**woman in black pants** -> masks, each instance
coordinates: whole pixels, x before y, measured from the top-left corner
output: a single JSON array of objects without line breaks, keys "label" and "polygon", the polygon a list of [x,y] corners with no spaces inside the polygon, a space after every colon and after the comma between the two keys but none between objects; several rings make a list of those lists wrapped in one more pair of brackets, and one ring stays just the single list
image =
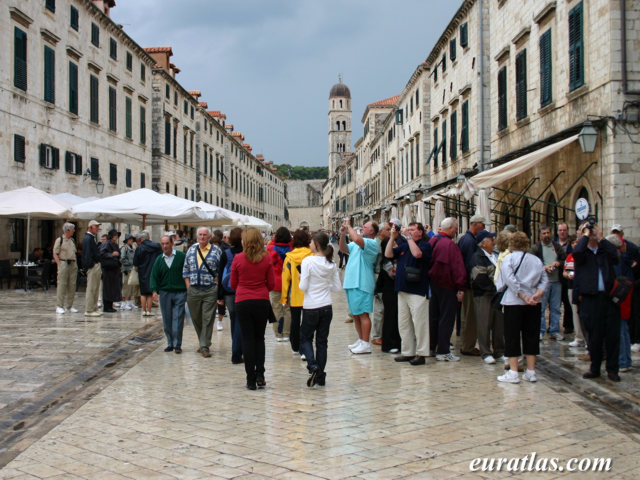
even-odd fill
[{"label": "woman in black pants", "polygon": [[271,309],[268,291],[273,290],[275,282],[272,263],[266,253],[262,236],[259,230],[250,227],[242,233],[242,240],[243,252],[236,254],[233,259],[231,270],[230,285],[235,292],[236,313],[242,334],[242,342],[246,375],[247,389],[254,390],[258,387],[263,388],[266,384],[264,373],[265,351],[264,334]]}]

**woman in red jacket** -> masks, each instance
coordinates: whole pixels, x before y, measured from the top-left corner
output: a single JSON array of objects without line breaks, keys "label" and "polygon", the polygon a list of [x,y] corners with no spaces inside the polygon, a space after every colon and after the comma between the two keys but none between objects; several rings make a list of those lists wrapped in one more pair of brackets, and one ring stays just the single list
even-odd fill
[{"label": "woman in red jacket", "polygon": [[272,263],[264,248],[264,241],[259,230],[253,228],[249,228],[242,233],[243,252],[235,255],[232,263],[230,281],[231,286],[235,291],[236,312],[242,333],[244,362],[247,380],[247,388],[253,390],[266,385],[264,374],[265,348],[264,336],[270,309],[269,291],[273,290],[275,283]]}]

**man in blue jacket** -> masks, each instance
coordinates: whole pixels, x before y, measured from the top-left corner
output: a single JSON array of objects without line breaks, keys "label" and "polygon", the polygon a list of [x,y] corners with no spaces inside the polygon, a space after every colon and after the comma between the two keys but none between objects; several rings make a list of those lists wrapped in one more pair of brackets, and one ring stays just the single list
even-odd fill
[{"label": "man in blue jacket", "polygon": [[95,220],[91,220],[88,225],[87,231],[82,243],[82,265],[86,272],[87,278],[85,309],[85,316],[101,316],[102,312],[98,310],[98,301],[102,270],[100,262],[100,254],[97,242],[97,235],[101,224]]},{"label": "man in blue jacket", "polygon": [[584,374],[583,378],[590,379],[599,377],[603,354],[603,343],[606,347],[606,370],[609,379],[616,382],[620,381],[618,369],[620,330],[620,317],[619,308],[611,299],[609,295],[615,279],[613,265],[619,263],[618,249],[602,237],[602,232],[598,226],[585,223],[578,230],[582,235],[573,251],[575,266],[574,288],[577,292],[579,303],[579,311],[589,338],[588,347],[591,358],[590,370]]}]

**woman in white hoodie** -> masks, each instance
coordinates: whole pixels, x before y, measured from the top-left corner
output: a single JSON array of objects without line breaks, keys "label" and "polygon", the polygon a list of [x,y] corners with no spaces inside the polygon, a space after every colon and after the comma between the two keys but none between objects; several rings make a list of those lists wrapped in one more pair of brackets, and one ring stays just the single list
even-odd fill
[{"label": "woman in white hoodie", "polygon": [[[303,317],[300,332],[300,353],[305,355],[310,376],[306,386],[311,387],[316,384],[325,386],[328,336],[332,317],[332,301],[331,292],[342,290],[337,267],[333,260],[333,248],[329,242],[329,237],[324,233],[319,232],[312,236],[310,247],[314,255],[302,259],[299,287],[304,292],[303,311]],[[312,342],[315,333],[316,339],[316,351],[314,356]]]}]

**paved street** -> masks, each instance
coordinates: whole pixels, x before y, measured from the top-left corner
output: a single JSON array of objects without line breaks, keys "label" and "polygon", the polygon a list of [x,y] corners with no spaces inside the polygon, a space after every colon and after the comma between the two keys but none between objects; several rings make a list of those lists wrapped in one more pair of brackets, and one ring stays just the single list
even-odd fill
[{"label": "paved street", "polygon": [[[397,364],[377,347],[372,355],[352,356],[345,347],[354,338],[353,325],[344,323],[346,308],[343,294],[336,295],[325,387],[307,388],[305,366],[287,344],[275,343],[271,330],[267,330],[267,389],[246,391],[243,366],[230,364],[230,334],[226,318],[223,332],[214,332],[213,357],[207,360],[194,352],[197,346],[191,324],[185,326],[184,354],[164,353],[157,322],[145,320],[131,311],[89,321],[79,314],[57,317],[52,312],[53,292],[24,294],[0,291],[0,316],[2,323],[0,353],[3,453],[9,462],[0,472],[0,478],[103,478],[204,478],[281,479],[498,478],[513,476],[520,478],[602,478],[635,479],[640,468],[640,428],[626,419],[620,399],[628,399],[631,406],[637,406],[637,372],[624,375],[620,386],[569,378],[572,370],[583,370],[566,347],[546,340],[538,384],[498,384],[495,379],[503,367],[483,365],[478,358],[464,357],[460,363],[436,362],[430,357],[425,367]],[[558,458],[562,464],[573,458],[611,457],[610,473],[549,473],[469,472],[470,461],[477,457],[520,458],[535,452],[537,457]],[[46,415],[46,409],[57,411],[45,421],[37,423],[34,417]],[[14,439],[8,432],[31,431],[35,433]],[[45,410],[28,410],[34,401]],[[591,400],[597,397],[607,397],[609,403]],[[60,393],[62,408],[55,403]]]}]

